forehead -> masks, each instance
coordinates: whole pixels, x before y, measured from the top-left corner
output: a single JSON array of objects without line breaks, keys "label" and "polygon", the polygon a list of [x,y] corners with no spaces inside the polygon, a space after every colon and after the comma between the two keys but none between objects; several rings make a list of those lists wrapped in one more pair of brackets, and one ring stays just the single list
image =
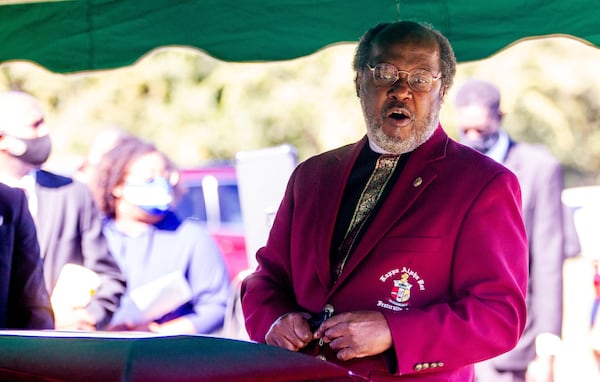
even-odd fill
[{"label": "forehead", "polygon": [[374,41],[371,53],[372,59],[378,62],[387,62],[391,63],[398,62],[404,65],[418,66],[436,70],[440,68],[440,56],[439,47],[435,40],[431,39],[423,39],[405,38],[392,40],[386,39],[379,39]]},{"label": "forehead", "polygon": [[41,119],[43,119],[43,112],[38,102],[32,97],[28,95],[14,92],[16,93],[5,93],[0,96],[0,114],[2,121],[2,130],[8,133],[17,133],[24,128],[34,127],[33,125]]},{"label": "forehead", "polygon": [[457,108],[457,112],[459,123],[463,126],[473,126],[484,125],[488,122],[490,115],[490,109],[484,105],[476,104],[472,104],[470,105]]},{"label": "forehead", "polygon": [[140,172],[138,173],[151,172],[157,170],[164,170],[166,167],[166,162],[164,158],[160,153],[156,152],[148,152],[136,158],[131,161],[128,167],[130,172]]}]

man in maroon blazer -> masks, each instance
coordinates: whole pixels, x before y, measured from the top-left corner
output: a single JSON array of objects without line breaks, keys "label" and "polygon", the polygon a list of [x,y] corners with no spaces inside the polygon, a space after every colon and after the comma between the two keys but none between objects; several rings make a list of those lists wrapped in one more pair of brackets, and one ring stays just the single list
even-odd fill
[{"label": "man in maroon blazer", "polygon": [[[516,177],[504,166],[450,139],[439,124],[439,111],[454,77],[456,61],[448,40],[429,26],[407,21],[376,25],[361,38],[354,61],[356,90],[362,106],[368,135],[355,143],[316,156],[301,163],[292,174],[265,247],[257,251],[258,269],[244,280],[241,293],[246,325],[251,339],[296,351],[300,350],[341,365],[370,380],[474,381],[473,363],[499,355],[515,346],[523,330],[526,318],[527,244],[521,209],[520,189]],[[354,210],[381,154],[400,157],[372,212]],[[357,215],[366,215],[356,236],[351,236],[347,228]],[[334,315],[319,314],[328,308]]]},{"label": "man in maroon blazer", "polygon": [[12,188],[0,183],[0,329],[54,329],[54,319],[49,296],[44,285],[43,268],[34,222],[27,206],[27,200],[22,190]]}]

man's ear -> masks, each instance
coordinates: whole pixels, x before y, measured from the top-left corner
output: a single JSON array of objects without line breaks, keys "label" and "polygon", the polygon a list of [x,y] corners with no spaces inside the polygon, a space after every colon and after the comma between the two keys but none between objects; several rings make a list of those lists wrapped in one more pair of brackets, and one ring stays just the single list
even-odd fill
[{"label": "man's ear", "polygon": [[444,85],[442,85],[440,91],[441,100],[444,100],[446,93],[448,88]]},{"label": "man's ear", "polygon": [[355,80],[355,89],[357,97],[361,98],[360,97],[360,88],[362,80],[362,76],[360,72],[359,71],[356,75]]}]

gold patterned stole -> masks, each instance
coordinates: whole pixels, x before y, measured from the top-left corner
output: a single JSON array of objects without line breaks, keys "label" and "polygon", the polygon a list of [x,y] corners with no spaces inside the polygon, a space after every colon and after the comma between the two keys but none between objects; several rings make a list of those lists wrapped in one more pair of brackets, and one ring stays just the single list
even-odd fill
[{"label": "gold patterned stole", "polygon": [[377,159],[375,167],[368,180],[361,194],[346,232],[337,253],[333,275],[333,282],[337,281],[345,266],[356,243],[357,238],[369,216],[381,197],[398,163],[400,155],[384,154]]}]

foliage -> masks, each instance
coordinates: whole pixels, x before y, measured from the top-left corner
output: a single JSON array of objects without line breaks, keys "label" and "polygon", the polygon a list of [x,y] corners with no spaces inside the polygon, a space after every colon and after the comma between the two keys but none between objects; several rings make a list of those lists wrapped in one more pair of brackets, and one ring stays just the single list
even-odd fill
[{"label": "foliage", "polygon": [[[354,74],[351,68],[354,44],[343,44],[330,47],[307,57],[291,61],[264,63],[227,63],[216,60],[198,51],[182,48],[163,48],[149,54],[133,66],[110,71],[63,75],[55,74],[31,63],[15,62],[0,65],[0,89],[17,88],[30,92],[42,101],[47,111],[53,139],[52,167],[71,171],[85,155],[94,137],[107,126],[116,125],[153,141],[179,164],[186,167],[216,160],[232,160],[237,152],[286,143],[294,145],[302,159],[328,149],[352,142],[364,135],[364,125],[353,83]],[[600,94],[600,74],[593,65],[600,59],[600,52],[574,39],[556,38],[521,42],[485,60],[460,64],[454,86],[447,96],[441,117],[448,134],[455,136],[454,90],[470,75],[496,82],[503,94],[502,106],[506,114],[505,127],[515,139],[546,144],[565,166],[568,186],[600,182],[600,106],[597,101]]]},{"label": "foliage", "polygon": [[[474,76],[492,81],[500,87],[502,95],[502,107],[505,114],[504,126],[511,136],[518,140],[546,145],[555,156],[559,158],[565,169],[565,184],[569,186],[600,183],[600,78],[600,74],[595,65],[600,59],[600,51],[577,40],[564,37],[522,41],[485,60],[460,65],[456,82],[459,83],[468,76]],[[454,117],[446,118],[445,126],[454,128]]]}]

